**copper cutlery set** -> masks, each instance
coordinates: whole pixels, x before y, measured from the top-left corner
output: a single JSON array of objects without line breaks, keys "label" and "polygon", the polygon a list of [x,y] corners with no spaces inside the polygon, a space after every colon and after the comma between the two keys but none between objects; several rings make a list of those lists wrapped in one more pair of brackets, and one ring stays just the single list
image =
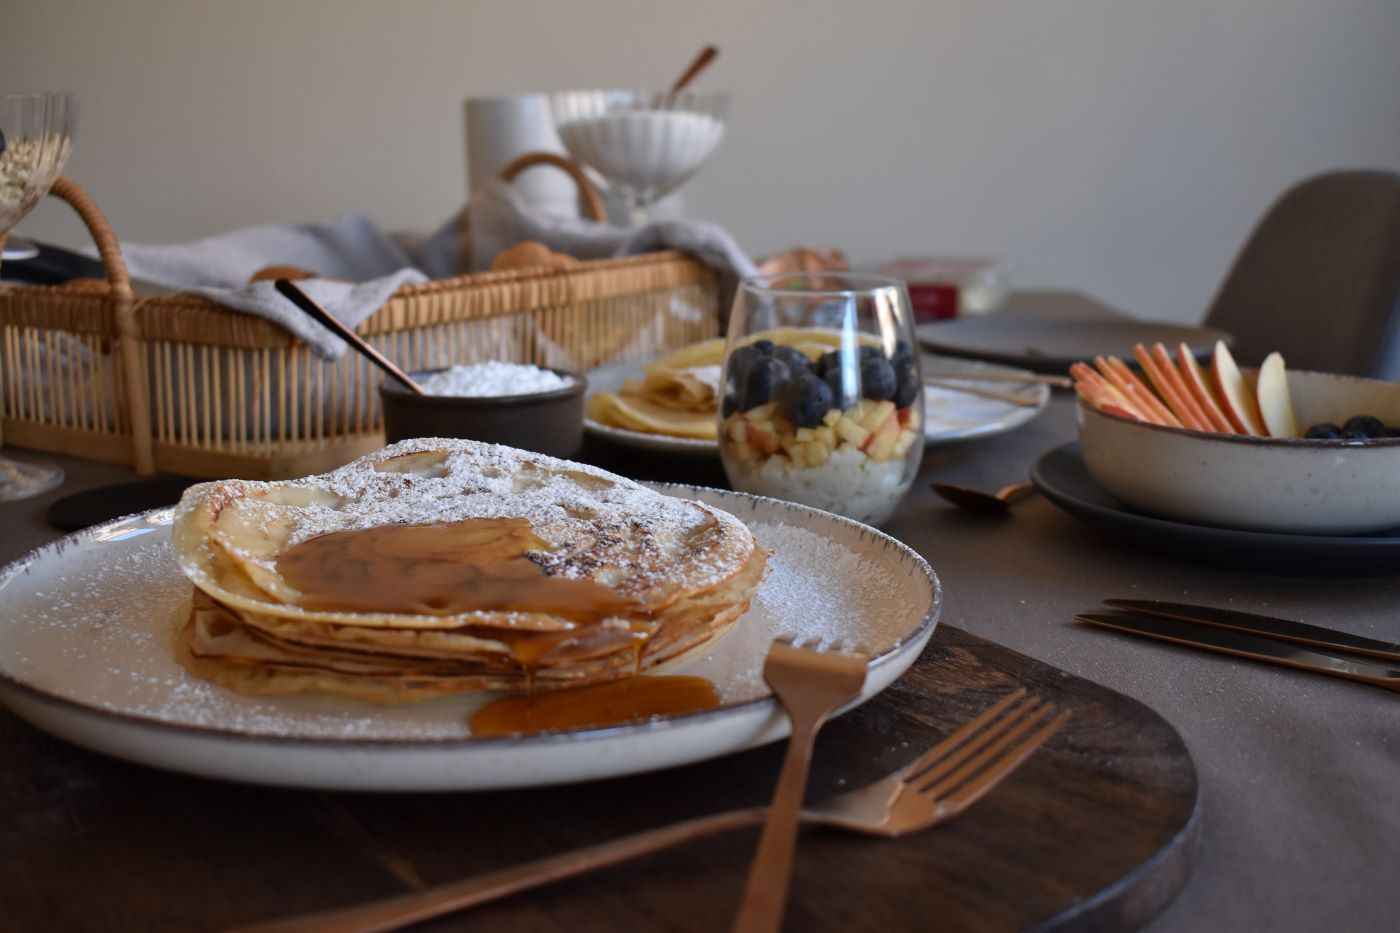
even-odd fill
[{"label": "copper cutlery set", "polygon": [[1081,613],[1075,617],[1076,621],[1154,639],[1348,679],[1400,692],[1400,644],[1387,643],[1296,621],[1226,609],[1141,599],[1106,599],[1109,611]]},{"label": "copper cutlery set", "polygon": [[374,933],[399,928],[629,860],[701,837],[759,824],[765,825],[733,929],[738,933],[777,931],[782,923],[799,825],[820,826],[873,837],[895,838],[946,822],[966,810],[1015,770],[1066,722],[1069,715],[1017,688],[897,772],[804,809],[803,800],[811,754],[818,731],[832,714],[859,696],[867,671],[866,655],[839,645],[820,651],[778,641],[769,649],[763,674],[788,715],[792,731],[772,805],[711,814],[504,869],[459,882],[362,905],[240,927],[235,933]]}]

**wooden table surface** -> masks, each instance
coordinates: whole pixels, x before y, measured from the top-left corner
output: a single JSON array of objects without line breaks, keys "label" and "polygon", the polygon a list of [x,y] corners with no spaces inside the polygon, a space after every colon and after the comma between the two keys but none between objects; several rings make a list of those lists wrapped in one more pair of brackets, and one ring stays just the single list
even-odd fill
[{"label": "wooden table surface", "polygon": [[[1390,930],[1400,915],[1400,778],[1400,705],[1392,694],[1373,688],[1073,626],[1072,615],[1114,595],[1167,598],[1248,608],[1390,640],[1400,640],[1400,575],[1351,579],[1231,571],[1161,558],[1102,536],[1035,497],[1004,518],[975,517],[943,506],[926,489],[930,481],[964,482],[991,489],[1022,479],[1036,456],[1074,437],[1072,402],[1059,392],[1046,413],[1016,433],[928,454],[913,493],[885,530],[913,546],[932,562],[946,589],[943,621],[1122,692],[1153,707],[1181,733],[1196,763],[1202,799],[1197,866],[1176,900],[1152,924],[1153,930]],[[73,929],[134,930],[180,929],[179,920],[148,892],[206,891],[305,908],[305,881],[316,874],[316,845],[288,829],[309,819],[362,856],[337,884],[382,892],[386,872],[403,884],[448,880],[473,868],[434,861],[425,842],[422,866],[398,859],[380,829],[349,818],[335,804],[313,804],[311,814],[287,811],[289,798],[258,789],[201,794],[208,782],[159,774],[73,749],[0,712],[0,799],[0,865],[0,930],[26,916],[25,928]],[[63,458],[70,480],[57,494],[0,506],[0,562],[58,535],[43,522],[44,510],[56,495],[128,480],[130,471]],[[709,466],[617,455],[594,447],[594,459],[642,477],[714,483],[723,479]],[[210,884],[211,866],[256,860],[270,847],[307,869],[242,892],[237,872]],[[852,903],[841,928],[925,929],[939,922],[914,910],[893,914]],[[594,929],[627,891],[578,885],[580,929]],[[392,808],[426,832],[441,831],[432,797],[404,798]],[[84,916],[75,877],[121,909],[107,916]],[[707,856],[731,860],[739,847],[676,853],[666,865],[700,865]],[[13,865],[75,860],[86,874],[17,872]],[[471,834],[469,807],[453,806],[451,832]],[[614,821],[620,831],[647,823],[625,806]],[[187,856],[175,871],[151,854],[173,848]],[[180,827],[160,840],[142,839],[143,824]],[[521,928],[558,929],[543,908]],[[699,917],[724,918],[726,909],[692,904]],[[696,928],[658,915],[648,928]],[[676,905],[685,908],[685,885],[676,885]],[[440,928],[471,929],[465,918]],[[236,836],[209,830],[239,826]],[[223,812],[201,812],[204,799]]]}]

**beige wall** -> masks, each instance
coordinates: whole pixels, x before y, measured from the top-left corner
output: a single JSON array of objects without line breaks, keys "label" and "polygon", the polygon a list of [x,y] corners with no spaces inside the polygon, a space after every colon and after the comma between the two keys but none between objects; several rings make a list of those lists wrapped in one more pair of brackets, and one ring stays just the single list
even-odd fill
[{"label": "beige wall", "polygon": [[[755,253],[807,241],[842,246],[859,263],[905,254],[990,254],[1016,257],[1018,282],[1083,288],[1143,316],[1193,321],[1202,314],[1241,239],[1270,200],[1291,180],[1340,166],[1400,166],[1400,0],[961,0],[792,3],[764,0],[542,2],[535,0],[425,2],[0,0],[0,89],[72,89],[82,94],[82,118],[70,173],[93,191],[123,236],[146,241],[172,241],[257,222],[328,217],[358,209],[393,227],[433,228],[465,195],[459,102],[463,96],[574,86],[657,85],[670,78],[705,40],[724,49],[707,82],[734,91],[731,133],[710,165],[685,190],[691,213],[724,223]],[[30,234],[75,243],[81,233],[56,205],[45,205],[23,226]]]}]

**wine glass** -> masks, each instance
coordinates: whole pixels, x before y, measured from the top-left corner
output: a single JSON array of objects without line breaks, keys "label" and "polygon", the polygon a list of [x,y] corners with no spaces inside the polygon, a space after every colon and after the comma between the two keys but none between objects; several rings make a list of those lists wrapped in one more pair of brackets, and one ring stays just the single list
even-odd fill
[{"label": "wine glass", "polygon": [[728,95],[722,92],[649,92],[612,90],[563,92],[552,95],[550,101],[557,132],[571,157],[600,174],[625,200],[632,225],[647,221],[651,205],[695,174],[714,151],[724,134]]},{"label": "wine glass", "polygon": [[[69,154],[77,112],[76,94],[0,94],[0,247],[9,232],[45,195],[59,176]],[[21,463],[0,456],[0,502],[39,495],[59,485],[65,475],[57,465]]]},{"label": "wine glass", "polygon": [[902,281],[873,275],[824,271],[779,273],[742,280],[730,316],[723,371],[719,430],[721,458],[731,485],[742,491],[795,501],[876,525],[890,516],[913,482],[923,453],[923,388],[908,291]]}]

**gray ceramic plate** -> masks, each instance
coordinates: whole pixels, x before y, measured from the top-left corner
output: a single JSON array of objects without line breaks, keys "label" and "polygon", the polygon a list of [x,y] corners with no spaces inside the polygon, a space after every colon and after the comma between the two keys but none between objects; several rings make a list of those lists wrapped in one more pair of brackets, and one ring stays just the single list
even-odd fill
[{"label": "gray ceramic plate", "polygon": [[1248,531],[1192,524],[1138,513],[1099,487],[1086,469],[1078,443],[1069,443],[1045,453],[1032,467],[1031,479],[1048,500],[1086,523],[1144,549],[1193,562],[1277,574],[1322,574],[1344,576],[1395,574],[1400,566],[1400,529],[1367,535],[1311,535]]},{"label": "gray ceramic plate", "polygon": [[1198,357],[1209,352],[1217,340],[1231,341],[1229,335],[1216,329],[1131,320],[1087,320],[1039,318],[1026,314],[1008,314],[918,325],[916,332],[922,345],[935,352],[1029,368],[1035,371],[1064,374],[1074,362],[1089,360],[1098,355],[1112,355],[1131,361],[1134,345],[1160,342],[1173,349],[1184,341]]},{"label": "gray ceramic plate", "polygon": [[322,697],[245,697],[191,676],[175,661],[171,644],[188,609],[191,587],[179,571],[170,546],[171,509],[157,510],[71,535],[0,569],[0,700],[29,722],[76,744],[126,760],[209,777],[262,784],[339,790],[446,791],[558,784],[636,773],[694,762],[781,739],[789,728],[761,677],[766,648],[777,635],[864,643],[873,661],[859,704],[886,688],[915,660],[935,629],[942,596],[930,565],[911,549],[876,530],[818,510],[743,494],[681,486],[661,486],[659,490],[723,507],[747,523],[772,554],[768,574],[747,612],[728,635],[668,672],[705,676],[715,683],[723,699],[719,708],[624,726],[491,738],[472,738],[466,719],[486,698],[480,693],[391,708]]},{"label": "gray ceramic plate", "polygon": [[[1021,426],[1036,417],[1048,405],[1050,390],[1042,385],[977,380],[968,382],[969,386],[1021,394],[1034,404],[1026,406],[981,397],[951,389],[931,386],[925,387],[925,449],[1003,433]],[[718,456],[717,441],[651,434],[609,426],[585,418],[584,426],[587,432],[626,446],[670,453]],[[589,394],[616,391],[627,378],[640,378],[646,363],[628,362],[603,367],[588,373]],[[920,363],[926,371],[974,371],[981,374],[1004,372],[1011,374],[1028,371],[970,360],[924,354]]]}]

